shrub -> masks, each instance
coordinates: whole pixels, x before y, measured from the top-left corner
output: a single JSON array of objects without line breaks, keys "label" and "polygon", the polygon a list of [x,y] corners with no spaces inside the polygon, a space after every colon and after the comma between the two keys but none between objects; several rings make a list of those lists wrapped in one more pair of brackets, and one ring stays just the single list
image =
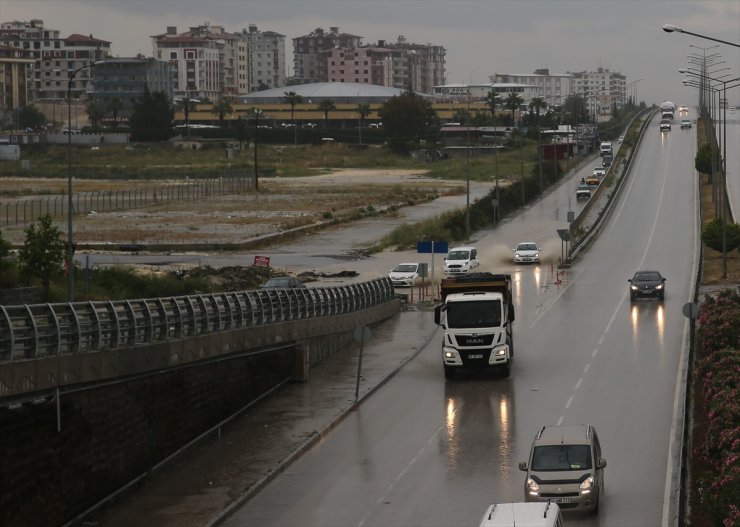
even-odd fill
[{"label": "shrub", "polygon": [[[702,241],[709,247],[717,251],[722,251],[723,227],[721,218],[716,218],[705,225],[702,231]],[[728,222],[726,228],[726,248],[728,252],[733,250],[740,246],[740,225],[735,223]]]}]

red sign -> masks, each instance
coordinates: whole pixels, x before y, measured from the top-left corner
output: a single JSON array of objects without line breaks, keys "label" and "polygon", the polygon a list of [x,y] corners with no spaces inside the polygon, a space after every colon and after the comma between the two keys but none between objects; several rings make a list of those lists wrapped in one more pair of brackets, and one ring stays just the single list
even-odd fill
[{"label": "red sign", "polygon": [[270,257],[262,256],[255,256],[253,265],[255,266],[262,267],[269,267],[270,265]]}]

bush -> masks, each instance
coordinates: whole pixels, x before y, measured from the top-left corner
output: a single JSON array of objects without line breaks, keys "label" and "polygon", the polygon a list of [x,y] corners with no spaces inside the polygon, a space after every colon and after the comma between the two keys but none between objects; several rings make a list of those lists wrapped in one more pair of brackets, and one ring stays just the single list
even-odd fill
[{"label": "bush", "polygon": [[[717,251],[722,251],[722,229],[722,218],[716,218],[705,225],[702,231],[702,241],[709,247]],[[726,248],[728,252],[733,250],[740,246],[740,225],[735,223],[728,222],[726,229]]]}]

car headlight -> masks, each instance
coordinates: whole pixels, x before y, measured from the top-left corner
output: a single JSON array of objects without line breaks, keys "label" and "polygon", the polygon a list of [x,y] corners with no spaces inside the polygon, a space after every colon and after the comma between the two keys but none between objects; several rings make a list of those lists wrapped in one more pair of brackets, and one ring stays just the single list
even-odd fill
[{"label": "car headlight", "polygon": [[515,257],[518,258],[520,257],[520,254],[519,253],[515,253]]},{"label": "car headlight", "polygon": [[528,477],[526,481],[526,486],[528,490],[531,494],[538,494],[540,489],[539,484],[530,477]]},{"label": "car headlight", "polygon": [[591,491],[593,489],[594,485],[594,477],[590,476],[584,480],[580,485],[579,487],[582,492],[587,493]]},{"label": "car headlight", "polygon": [[638,287],[634,285],[631,285],[630,288],[632,290],[638,290]]},{"label": "car headlight", "polygon": [[535,258],[539,258],[539,253],[535,253],[534,256]]},{"label": "car headlight", "polygon": [[661,284],[657,285],[655,289],[658,290],[662,290],[664,286],[662,285],[664,284]]}]

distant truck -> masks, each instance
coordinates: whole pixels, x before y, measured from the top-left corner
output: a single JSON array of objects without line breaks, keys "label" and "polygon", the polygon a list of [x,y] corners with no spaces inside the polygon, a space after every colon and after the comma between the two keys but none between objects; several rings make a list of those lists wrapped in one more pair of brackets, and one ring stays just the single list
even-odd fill
[{"label": "distant truck", "polygon": [[608,155],[613,155],[613,147],[612,142],[606,141],[600,143],[600,154],[601,156]]},{"label": "distant truck", "polygon": [[513,323],[515,318],[512,297],[512,279],[510,274],[494,274],[486,272],[480,272],[445,279],[441,281],[442,304],[435,306],[434,322],[444,328],[442,353],[445,378],[450,380],[459,369],[487,369],[498,370],[507,378],[510,374],[510,367],[514,352],[513,345]]},{"label": "distant truck", "polygon": [[676,107],[674,103],[670,101],[666,101],[661,104],[661,115],[662,119],[673,120],[675,112]]}]

